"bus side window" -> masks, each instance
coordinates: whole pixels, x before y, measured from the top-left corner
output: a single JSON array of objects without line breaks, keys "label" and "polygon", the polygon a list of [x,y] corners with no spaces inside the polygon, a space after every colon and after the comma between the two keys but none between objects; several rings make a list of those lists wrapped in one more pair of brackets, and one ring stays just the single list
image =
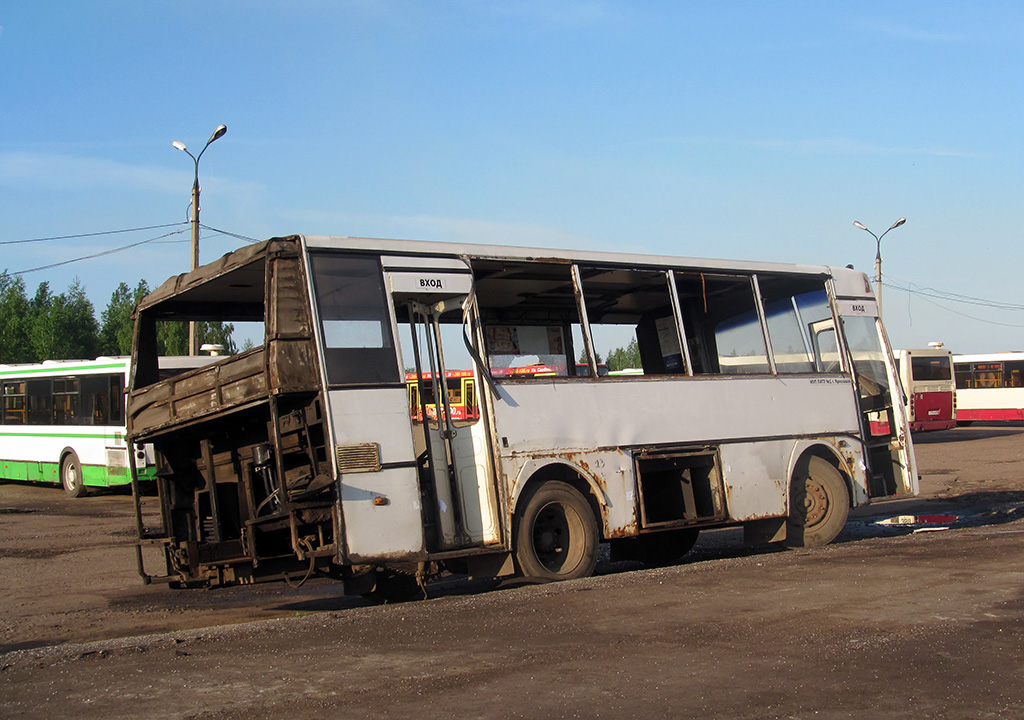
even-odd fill
[{"label": "bus side window", "polygon": [[582,331],[570,265],[521,261],[479,260],[473,263],[478,309],[482,320],[486,355],[491,375],[497,379],[542,379],[557,376],[578,377],[576,358],[583,350]]},{"label": "bus side window", "polygon": [[120,417],[116,423],[110,423],[110,407],[111,401],[123,404],[124,400],[123,391],[119,394],[114,394],[118,385],[123,384],[117,382],[120,376],[92,375],[80,377],[80,416],[79,424],[98,426],[104,426],[110,424],[120,424]]},{"label": "bus side window", "polygon": [[675,276],[688,336],[692,334],[691,355],[700,355],[701,363],[694,357],[695,372],[734,374],[767,373],[769,369],[766,347],[757,312],[751,277],[678,271]]},{"label": "bus side window", "polygon": [[9,425],[26,425],[26,385],[24,381],[5,382],[2,387],[3,399],[3,412],[2,423]]},{"label": "bus side window", "polygon": [[957,364],[955,367],[955,381],[957,389],[971,389],[973,386],[973,376],[969,364],[965,369],[963,365]]},{"label": "bus side window", "polygon": [[30,425],[52,425],[54,421],[52,383],[50,378],[26,381],[27,418]]},{"label": "bus side window", "polygon": [[53,383],[53,395],[54,423],[58,425],[72,425],[81,424],[81,418],[79,408],[79,384],[77,376],[66,378],[54,378]]},{"label": "bus side window", "polygon": [[822,277],[793,276],[782,274],[758,274],[758,285],[760,289],[776,369],[779,374],[820,372],[822,364],[815,354],[809,328],[820,321],[832,321],[832,312],[824,285],[826,280]]},{"label": "bus side window", "polygon": [[666,271],[580,266],[582,287],[588,322],[596,353],[616,372],[631,371],[635,374],[686,374],[684,355],[675,319]]},{"label": "bus side window", "polygon": [[[756,365],[743,358],[750,354],[750,318],[756,321],[756,314],[750,315],[755,306],[753,291],[748,277],[716,275],[701,273],[677,271],[675,277],[695,374],[708,374],[756,371]],[[762,349],[754,353],[762,355],[764,371],[767,371],[766,353],[761,340]],[[719,339],[733,345],[723,349],[719,348]]]},{"label": "bus side window", "polygon": [[1006,361],[1004,364],[1004,377],[1006,382],[1006,386],[1015,388],[1024,387],[1024,362],[1014,361]]}]

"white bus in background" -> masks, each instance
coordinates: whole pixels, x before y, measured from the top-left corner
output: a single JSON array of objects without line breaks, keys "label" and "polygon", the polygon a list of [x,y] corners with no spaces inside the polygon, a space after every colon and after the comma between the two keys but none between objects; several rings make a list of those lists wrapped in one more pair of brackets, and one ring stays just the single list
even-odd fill
[{"label": "white bus in background", "polygon": [[956,390],[953,377],[952,353],[942,348],[942,343],[930,343],[927,349],[898,350],[898,364],[900,377],[908,408],[908,421],[912,432],[950,429],[956,425],[957,415]]},{"label": "white bus in background", "polygon": [[[106,488],[130,484],[129,446],[125,439],[125,390],[130,364],[129,357],[101,357],[94,360],[51,360],[40,363],[0,364],[0,395],[3,405],[0,414],[0,479],[61,484],[69,496],[77,498],[87,494],[89,488]],[[209,362],[210,358],[165,358],[160,358],[161,372],[166,375]],[[140,479],[153,479],[152,454],[137,446],[134,458]]]},{"label": "white bus in background", "polygon": [[[593,572],[600,542],[609,542],[613,556],[659,563],[685,554],[701,529],[742,525],[750,542],[780,541],[796,547],[827,544],[842,530],[850,507],[917,490],[917,473],[896,368],[867,278],[852,269],[612,253],[294,235],[252,245],[165,283],[138,304],[128,407],[129,438],[154,445],[162,471],[157,480],[161,525],[144,528],[139,505],[139,570],[144,579],[184,585],[303,579],[318,573],[344,580],[346,592],[393,595],[444,571],[491,577],[514,575],[546,580],[578,579]],[[194,319],[265,323],[264,344],[194,371],[162,381],[156,371],[156,322]],[[594,350],[627,333],[636,337],[642,366],[627,374],[603,373]],[[450,403],[452,370],[472,375],[479,410],[455,422],[458,408],[429,408],[429,402]],[[163,570],[147,572],[144,549],[152,545],[163,554]],[[421,410],[410,411],[409,377],[434,385],[415,394]],[[886,418],[884,435],[869,431],[869,417]]]},{"label": "white bus in background", "polygon": [[1024,421],[1024,352],[999,352],[999,353],[954,355],[953,359],[957,400],[957,419],[959,424],[967,424],[974,421]]}]

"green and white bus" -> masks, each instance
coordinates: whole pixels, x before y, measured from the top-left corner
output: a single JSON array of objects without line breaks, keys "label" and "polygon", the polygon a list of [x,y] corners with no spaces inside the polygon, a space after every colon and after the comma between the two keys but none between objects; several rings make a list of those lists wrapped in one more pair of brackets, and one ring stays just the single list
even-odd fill
[{"label": "green and white bus", "polygon": [[[129,357],[102,357],[92,360],[52,360],[34,364],[0,364],[0,395],[4,399],[0,421],[0,479],[61,484],[69,496],[77,498],[87,494],[89,488],[103,488],[130,484],[129,446],[125,439],[125,388],[130,366]],[[154,473],[152,449],[147,446],[135,446],[135,463],[141,479],[151,479]],[[211,360],[198,358],[161,358],[160,365],[168,375]]]}]

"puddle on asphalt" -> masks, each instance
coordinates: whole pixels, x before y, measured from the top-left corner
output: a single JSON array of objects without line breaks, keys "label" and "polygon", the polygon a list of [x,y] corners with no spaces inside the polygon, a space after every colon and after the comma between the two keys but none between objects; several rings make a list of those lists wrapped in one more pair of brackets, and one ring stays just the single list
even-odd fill
[{"label": "puddle on asphalt", "polygon": [[923,515],[899,515],[879,520],[874,524],[893,527],[914,528],[914,532],[925,532],[949,529],[950,525],[957,523],[962,518],[958,515],[950,514],[927,514]]}]

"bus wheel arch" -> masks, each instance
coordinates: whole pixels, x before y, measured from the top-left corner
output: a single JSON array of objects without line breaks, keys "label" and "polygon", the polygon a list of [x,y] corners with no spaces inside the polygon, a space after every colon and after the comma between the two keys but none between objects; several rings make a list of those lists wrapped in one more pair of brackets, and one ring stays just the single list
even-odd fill
[{"label": "bus wheel arch", "polygon": [[72,498],[80,498],[86,495],[88,491],[84,481],[84,477],[81,463],[75,451],[67,447],[61,454],[59,475],[61,484],[67,495]]},{"label": "bus wheel arch", "polygon": [[541,580],[567,580],[590,576],[593,572],[602,535],[598,502],[588,481],[575,468],[559,463],[553,463],[542,468],[533,474],[523,487],[517,500],[512,525],[512,547],[518,572],[523,576]]},{"label": "bus wheel arch", "polygon": [[850,481],[833,453],[824,447],[816,446],[804,451],[793,466],[789,486],[789,512],[786,522],[786,538],[782,543],[789,548],[820,547],[828,544],[841,532],[846,523],[852,502]]}]

